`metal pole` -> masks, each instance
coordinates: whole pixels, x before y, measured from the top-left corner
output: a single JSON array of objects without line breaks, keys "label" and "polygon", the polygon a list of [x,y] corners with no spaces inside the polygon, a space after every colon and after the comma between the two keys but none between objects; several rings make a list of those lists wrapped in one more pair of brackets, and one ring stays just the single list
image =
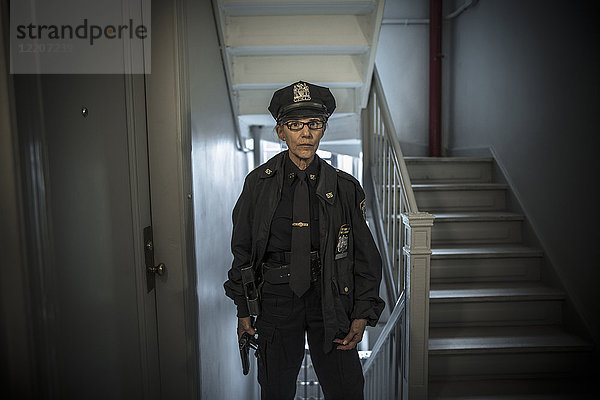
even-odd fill
[{"label": "metal pole", "polygon": [[429,106],[429,155],[433,157],[437,157],[441,156],[441,88],[442,71],[441,67],[442,57],[442,0],[430,0],[430,59]]}]

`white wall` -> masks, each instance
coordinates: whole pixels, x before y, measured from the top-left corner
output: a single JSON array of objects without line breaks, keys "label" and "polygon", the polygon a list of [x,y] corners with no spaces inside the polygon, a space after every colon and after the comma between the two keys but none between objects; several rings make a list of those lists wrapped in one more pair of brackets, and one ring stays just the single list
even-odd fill
[{"label": "white wall", "polygon": [[[378,69],[397,133],[402,144],[402,148],[405,155],[426,155],[428,147],[428,89],[429,25],[382,25],[378,46],[376,60],[376,68]],[[429,2],[422,0],[386,0],[383,19],[408,18],[429,18]]]},{"label": "white wall", "polygon": [[202,399],[252,399],[256,392],[255,363],[251,367],[251,376],[242,376],[236,331],[237,318],[233,302],[225,296],[223,286],[232,258],[230,247],[232,222],[231,212],[243,185],[243,180],[248,171],[247,156],[235,149],[232,116],[210,1],[187,1],[188,46],[191,111],[196,251],[198,282],[201,388]]}]

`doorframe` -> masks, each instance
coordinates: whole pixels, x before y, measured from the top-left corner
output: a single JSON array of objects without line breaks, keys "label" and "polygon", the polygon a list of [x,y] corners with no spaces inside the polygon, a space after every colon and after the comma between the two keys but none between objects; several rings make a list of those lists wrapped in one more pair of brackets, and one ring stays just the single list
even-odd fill
[{"label": "doorframe", "polygon": [[151,224],[150,195],[149,183],[145,108],[144,77],[139,75],[124,75],[129,169],[129,179],[130,183],[134,265],[135,287],[137,303],[139,341],[141,358],[140,363],[143,393],[143,399],[150,399],[155,400],[160,398],[160,369],[158,351],[156,304],[155,291],[147,292],[147,275],[145,261],[143,228]]},{"label": "doorframe", "polygon": [[[0,153],[3,165],[1,202],[7,218],[2,220],[3,229],[0,242],[7,245],[3,250],[3,257],[9,268],[3,272],[1,305],[6,324],[2,339],[6,358],[2,366],[8,368],[7,375],[2,377],[9,380],[2,388],[8,390],[9,397],[28,398],[60,398],[59,356],[56,345],[58,334],[55,278],[47,187],[47,164],[41,79],[40,75],[10,75],[9,1],[1,0],[0,5],[1,28],[0,37],[0,70],[2,105],[0,113],[5,124],[2,127]],[[28,117],[18,120],[18,98]]]},{"label": "doorframe", "polygon": [[200,374],[198,336],[198,299],[196,291],[196,273],[193,217],[190,108],[187,50],[186,9],[184,0],[152,0],[152,72],[146,75],[146,98],[151,201],[156,263],[165,263],[167,270],[165,275],[156,279],[158,330],[161,377],[161,393],[163,398],[199,398]]}]

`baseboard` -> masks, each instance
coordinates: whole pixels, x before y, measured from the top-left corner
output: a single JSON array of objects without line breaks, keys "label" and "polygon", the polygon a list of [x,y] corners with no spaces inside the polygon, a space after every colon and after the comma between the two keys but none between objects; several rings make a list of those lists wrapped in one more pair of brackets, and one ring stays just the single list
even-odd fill
[{"label": "baseboard", "polygon": [[416,157],[427,157],[429,154],[429,148],[427,144],[413,143],[409,142],[399,141],[402,152],[405,157],[409,156]]},{"label": "baseboard", "polygon": [[464,147],[462,148],[456,148],[448,149],[448,155],[454,157],[493,157],[490,147]]},{"label": "baseboard", "polygon": [[512,199],[509,199],[509,207],[514,208],[525,216],[525,226],[524,239],[534,245],[539,247],[544,253],[546,271],[542,271],[542,279],[548,283],[559,287],[564,290],[567,296],[563,313],[563,321],[568,329],[593,340],[598,346],[597,338],[592,337],[590,327],[577,310],[582,308],[574,301],[572,295],[563,284],[565,280],[557,267],[556,257],[550,247],[545,244],[544,236],[539,232],[541,231],[530,216],[531,214],[523,204],[522,198],[501,159],[493,146],[488,147],[489,155],[493,157],[496,170],[494,172],[495,178],[501,180],[509,186]]}]

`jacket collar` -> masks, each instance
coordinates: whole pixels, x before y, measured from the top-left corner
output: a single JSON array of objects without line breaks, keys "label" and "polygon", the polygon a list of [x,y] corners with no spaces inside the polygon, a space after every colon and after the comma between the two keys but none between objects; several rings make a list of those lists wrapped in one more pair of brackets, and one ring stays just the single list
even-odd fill
[{"label": "jacket collar", "polygon": [[[317,157],[320,164],[320,168],[318,182],[316,190],[316,194],[329,204],[333,205],[337,197],[337,170],[319,157]],[[261,166],[260,179],[267,179],[277,176],[278,184],[282,187],[284,175],[284,167],[285,157],[288,157],[287,151],[283,151],[270,159],[266,163]]]},{"label": "jacket collar", "polygon": [[280,191],[283,185],[284,177],[284,165],[285,157],[287,157],[287,152],[284,151],[271,158],[267,162],[260,166],[260,179],[267,179],[276,177],[277,186]]},{"label": "jacket collar", "polygon": [[271,178],[277,175],[283,175],[284,155],[286,155],[286,152],[281,152],[275,156],[270,159],[258,168],[260,169],[260,178]]},{"label": "jacket collar", "polygon": [[336,169],[323,160],[319,158],[320,166],[319,180],[317,185],[316,194],[322,198],[322,199],[331,205],[333,205],[337,197],[337,174]]}]

